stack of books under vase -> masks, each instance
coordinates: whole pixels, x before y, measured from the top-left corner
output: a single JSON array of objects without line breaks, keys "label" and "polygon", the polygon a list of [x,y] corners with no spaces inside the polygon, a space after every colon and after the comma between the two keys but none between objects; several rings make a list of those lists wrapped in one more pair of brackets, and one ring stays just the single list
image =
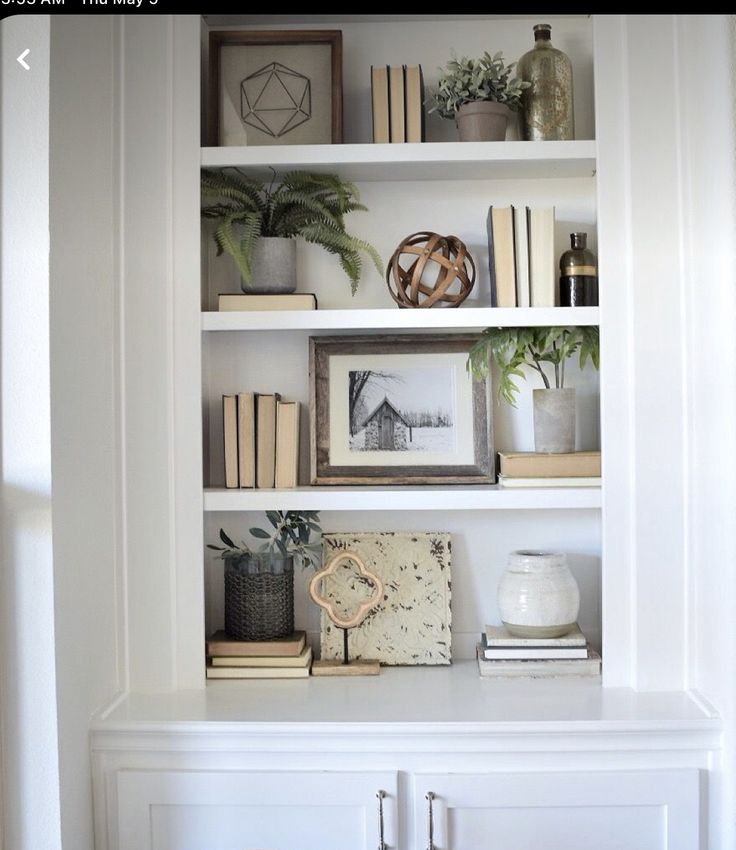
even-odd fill
[{"label": "stack of books under vase", "polygon": [[513,636],[505,626],[486,626],[477,649],[480,677],[503,678],[526,678],[589,677],[600,675],[601,663],[600,655],[591,648],[578,626],[564,636],[552,638],[526,638]]},{"label": "stack of books under vase", "polygon": [[224,631],[217,631],[207,641],[207,652],[208,660],[206,675],[208,679],[256,679],[279,678],[309,678],[312,662],[312,652],[306,641],[305,631],[297,631],[286,637],[273,640],[236,640],[229,638]]}]

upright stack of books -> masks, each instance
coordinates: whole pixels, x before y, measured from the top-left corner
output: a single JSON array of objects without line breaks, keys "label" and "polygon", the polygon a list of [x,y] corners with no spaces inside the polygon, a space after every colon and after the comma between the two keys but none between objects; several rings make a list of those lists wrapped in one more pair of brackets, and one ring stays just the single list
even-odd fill
[{"label": "upright stack of books", "polygon": [[520,678],[587,677],[600,675],[601,658],[590,646],[578,626],[566,636],[555,638],[524,638],[512,636],[505,626],[486,626],[477,649],[479,669],[481,677],[504,678]]},{"label": "upright stack of books", "polygon": [[529,452],[499,452],[499,469],[498,484],[505,487],[595,487],[601,485],[601,455],[599,451],[550,454]]},{"label": "upright stack of books", "polygon": [[278,393],[264,394],[241,392],[236,395],[223,395],[223,428],[226,488],[292,488],[297,487],[300,446],[300,406],[298,402],[282,400]]},{"label": "upright stack of books", "polygon": [[552,307],[558,304],[557,268],[554,244],[555,207],[498,207],[490,206],[487,219],[487,229],[492,307]]},{"label": "upright stack of books", "polygon": [[213,634],[207,642],[208,664],[206,674],[208,679],[306,678],[310,675],[312,656],[311,648],[306,644],[306,635],[304,631],[297,631],[287,637],[274,640],[260,641],[243,641],[230,639],[223,630]]},{"label": "upright stack of books", "polygon": [[425,141],[424,94],[424,84],[421,66],[371,66],[371,81],[373,128],[373,143],[392,143],[421,142]]}]

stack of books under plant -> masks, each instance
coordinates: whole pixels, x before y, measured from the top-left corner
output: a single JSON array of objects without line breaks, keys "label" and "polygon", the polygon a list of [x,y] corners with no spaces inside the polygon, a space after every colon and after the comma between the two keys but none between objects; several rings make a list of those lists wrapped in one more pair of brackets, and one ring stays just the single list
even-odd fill
[{"label": "stack of books under plant", "polygon": [[568,453],[512,452],[499,452],[499,469],[498,484],[507,487],[590,487],[601,486],[601,451],[581,451]]},{"label": "stack of books under plant", "polygon": [[267,511],[266,516],[271,528],[250,528],[250,535],[261,543],[255,549],[243,541],[239,546],[221,529],[219,538],[224,545],[207,544],[224,561],[225,607],[224,630],[216,631],[207,641],[207,679],[223,679],[302,678],[310,675],[312,655],[305,633],[294,629],[293,577],[295,559],[304,567],[320,563],[321,544],[312,540],[313,534],[320,535],[319,516],[316,512],[291,512]]},{"label": "stack of books under plant", "polygon": [[230,640],[224,630],[213,634],[207,642],[207,652],[209,661],[206,672],[208,679],[304,678],[310,675],[312,656],[311,648],[306,644],[306,635],[304,631],[295,631],[283,638],[261,641]]}]

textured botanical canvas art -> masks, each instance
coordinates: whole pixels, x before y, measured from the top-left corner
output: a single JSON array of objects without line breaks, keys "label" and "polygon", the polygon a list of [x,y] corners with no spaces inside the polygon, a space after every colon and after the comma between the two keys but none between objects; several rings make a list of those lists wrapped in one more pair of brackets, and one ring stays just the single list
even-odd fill
[{"label": "textured botanical canvas art", "polygon": [[[385,590],[383,602],[356,628],[349,630],[349,652],[352,659],[376,659],[387,665],[438,665],[451,663],[451,535],[447,533],[425,532],[414,533],[400,532],[323,533],[323,555],[325,562],[338,551],[353,551],[362,558],[367,568],[382,579]],[[332,601],[336,609],[347,613],[358,606],[373,590],[349,564],[324,581],[322,596]],[[321,617],[321,652],[324,659],[343,658],[343,631],[335,626],[323,610]]]}]

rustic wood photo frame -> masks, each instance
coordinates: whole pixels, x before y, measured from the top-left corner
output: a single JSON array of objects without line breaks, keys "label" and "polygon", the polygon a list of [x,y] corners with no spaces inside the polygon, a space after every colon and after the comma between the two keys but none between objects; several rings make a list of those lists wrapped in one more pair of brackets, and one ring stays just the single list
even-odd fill
[{"label": "rustic wood photo frame", "polygon": [[[490,379],[472,378],[465,369],[467,354],[479,337],[474,334],[446,334],[435,335],[355,336],[310,337],[310,464],[312,485],[391,484],[489,484],[495,481],[490,393]],[[367,373],[369,386],[362,396],[354,398],[354,389]]]},{"label": "rustic wood photo frame", "polygon": [[[209,46],[209,81],[207,127],[207,142],[210,146],[301,144],[342,144],[342,30],[267,30],[239,31],[217,30],[210,33]],[[255,65],[240,73],[247,75],[242,79],[232,71],[239,88],[239,104],[242,111],[244,98],[247,112],[260,98],[273,98],[265,112],[251,111],[251,122],[240,112],[243,137],[255,137],[246,141],[230,138],[223,130],[223,123],[234,121],[233,109],[225,110],[222,104],[235,100],[234,90],[225,98],[225,89],[235,85],[223,69],[224,54],[232,54],[235,47],[242,60],[259,55]],[[299,48],[313,49],[320,46],[326,47],[328,55],[319,64],[319,81],[311,80],[308,70],[311,59],[299,54]],[[297,115],[290,119],[287,107],[292,105]],[[252,81],[249,90],[242,88],[247,79]],[[313,128],[307,133],[307,124],[313,120]],[[295,56],[295,61],[291,62],[288,56]]]}]

